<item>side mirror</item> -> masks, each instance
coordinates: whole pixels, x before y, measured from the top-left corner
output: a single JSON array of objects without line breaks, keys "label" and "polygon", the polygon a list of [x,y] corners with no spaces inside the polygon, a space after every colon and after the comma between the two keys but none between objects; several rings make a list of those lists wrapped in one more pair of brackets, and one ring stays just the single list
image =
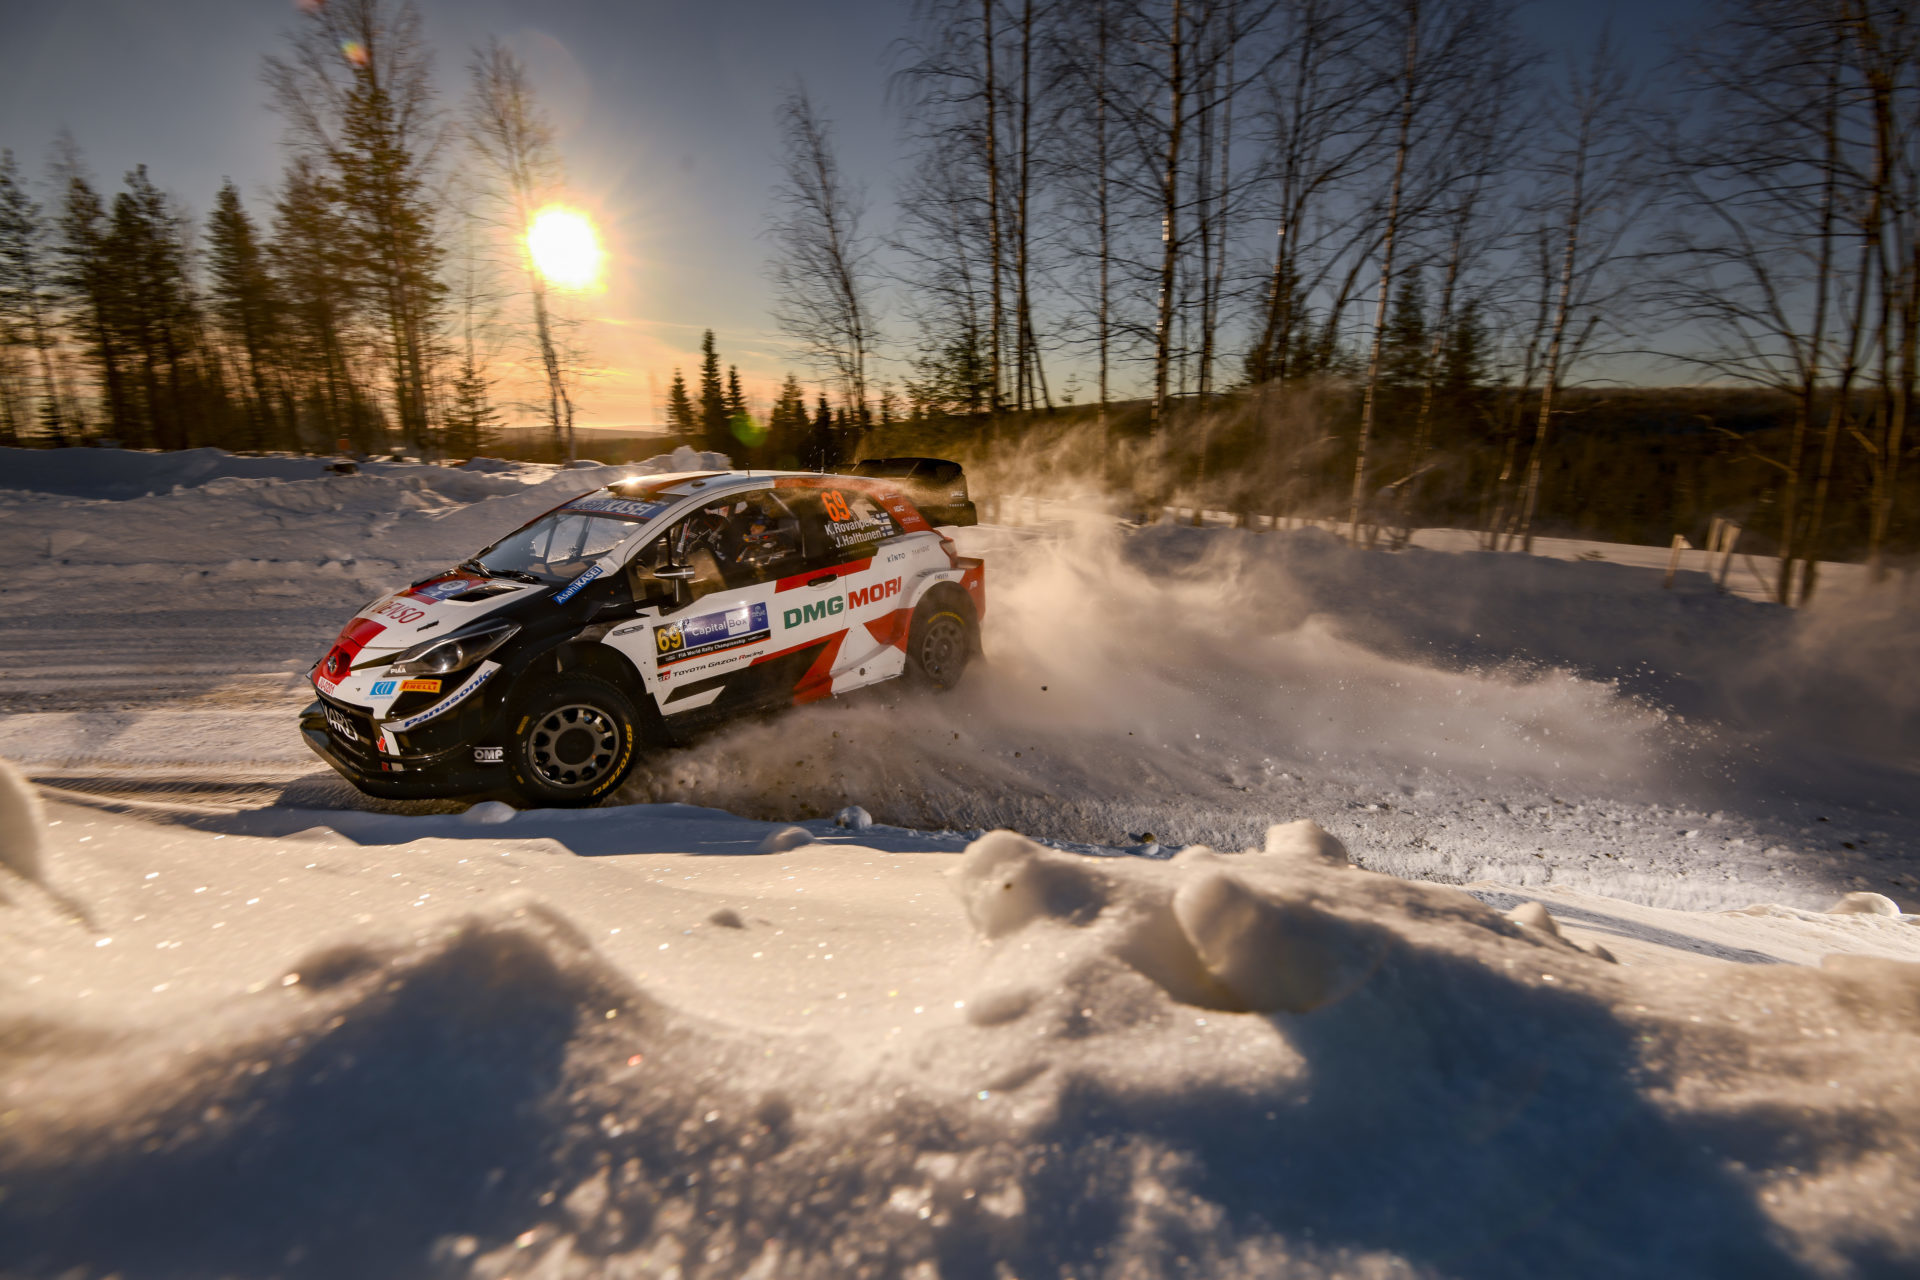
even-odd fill
[{"label": "side mirror", "polygon": [[598,622],[615,621],[634,616],[646,603],[622,600],[610,600],[601,604],[590,616],[589,622]]}]

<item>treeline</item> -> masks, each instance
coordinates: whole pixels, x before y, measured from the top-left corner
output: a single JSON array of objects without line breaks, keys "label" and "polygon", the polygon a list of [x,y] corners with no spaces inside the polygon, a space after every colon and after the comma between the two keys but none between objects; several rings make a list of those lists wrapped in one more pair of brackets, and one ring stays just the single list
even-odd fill
[{"label": "treeline", "polygon": [[265,210],[250,210],[231,180],[221,188],[198,224],[139,166],[113,192],[100,188],[70,140],[57,147],[40,201],[12,152],[0,152],[0,442],[76,443],[108,437],[130,447],[216,446],[259,450],[403,449],[420,456],[471,455],[500,421],[494,371],[519,360],[539,392],[525,403],[569,450],[579,362],[565,314],[522,247],[529,217],[564,184],[550,128],[516,59],[494,43],[472,51],[466,96],[450,109],[434,82],[416,11],[391,0],[332,0],[303,10],[281,53],[265,58],[263,77],[285,126],[286,168]]},{"label": "treeline", "polygon": [[771,469],[829,470],[853,462],[863,435],[873,427],[891,427],[898,417],[892,391],[884,390],[866,412],[830,402],[825,392],[816,392],[811,408],[798,376],[789,373],[765,417],[755,417],[742,390],[737,366],[728,365],[724,379],[712,329],[704,332],[697,394],[690,390],[682,370],[675,367],[666,404],[667,426],[678,442],[730,456],[738,466]]},{"label": "treeline", "polygon": [[1338,514],[1361,527],[1448,502],[1443,441],[1495,458],[1491,499],[1472,498],[1501,535],[1527,541],[1538,518],[1565,390],[1619,355],[1684,378],[1768,387],[1793,406],[1794,424],[1771,459],[1773,531],[1789,559],[1808,563],[1855,533],[1834,528],[1849,455],[1870,475],[1858,540],[1877,562],[1895,529],[1900,466],[1910,458],[1920,290],[1920,31],[1905,0],[1721,0],[1643,85],[1606,40],[1555,59],[1527,47],[1504,0],[923,0],[895,82],[918,150],[894,225],[879,235],[860,231],[861,204],[835,166],[830,136],[803,92],[785,106],[787,168],[774,226],[782,320],[854,403],[863,403],[879,339],[875,300],[900,297],[892,325],[914,414],[983,416],[1146,396],[1149,430],[1162,441],[1206,431],[1224,393],[1274,387],[1350,387],[1352,412],[1330,419],[1344,465]]}]

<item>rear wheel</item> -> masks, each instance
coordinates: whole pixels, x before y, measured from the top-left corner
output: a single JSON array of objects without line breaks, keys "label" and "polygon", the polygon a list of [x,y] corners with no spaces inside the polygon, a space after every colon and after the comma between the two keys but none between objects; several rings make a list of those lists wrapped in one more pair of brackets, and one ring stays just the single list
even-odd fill
[{"label": "rear wheel", "polygon": [[916,611],[909,630],[907,649],[909,675],[916,684],[943,691],[957,686],[975,646],[971,610],[951,599],[936,596],[922,603]]},{"label": "rear wheel", "polygon": [[630,699],[613,685],[592,676],[571,675],[544,682],[520,702],[513,715],[511,758],[517,793],[526,803],[556,807],[575,807],[590,804],[610,793],[626,776],[635,762],[637,714]]}]

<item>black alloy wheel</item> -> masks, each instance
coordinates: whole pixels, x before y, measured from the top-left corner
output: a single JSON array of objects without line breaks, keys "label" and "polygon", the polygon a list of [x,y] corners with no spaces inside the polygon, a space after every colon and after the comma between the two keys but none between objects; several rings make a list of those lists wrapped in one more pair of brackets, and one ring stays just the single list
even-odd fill
[{"label": "black alloy wheel", "polygon": [[955,687],[963,674],[974,646],[971,622],[955,604],[944,600],[929,600],[916,611],[909,633],[907,650],[910,672],[918,683],[943,691]]},{"label": "black alloy wheel", "polygon": [[592,676],[572,675],[546,682],[521,704],[514,715],[513,748],[514,780],[523,799],[532,804],[565,807],[587,805],[611,792],[626,776],[635,761],[637,716],[630,700],[615,686]]}]

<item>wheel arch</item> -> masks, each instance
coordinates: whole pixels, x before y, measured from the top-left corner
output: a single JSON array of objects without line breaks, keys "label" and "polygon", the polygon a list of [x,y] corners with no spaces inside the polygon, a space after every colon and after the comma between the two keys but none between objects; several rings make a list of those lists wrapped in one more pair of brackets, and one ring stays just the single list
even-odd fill
[{"label": "wheel arch", "polygon": [[639,670],[626,654],[593,638],[568,636],[533,657],[516,675],[505,696],[505,708],[510,716],[514,707],[538,685],[539,680],[561,675],[582,674],[597,677],[618,688],[633,704],[641,721],[635,728],[649,745],[661,745],[667,741],[664,721],[655,700]]},{"label": "wheel arch", "polygon": [[951,608],[965,620],[969,638],[969,651],[976,656],[983,656],[980,620],[971,596],[957,583],[943,579],[935,582],[922,592],[914,607],[915,616],[930,608]]}]

